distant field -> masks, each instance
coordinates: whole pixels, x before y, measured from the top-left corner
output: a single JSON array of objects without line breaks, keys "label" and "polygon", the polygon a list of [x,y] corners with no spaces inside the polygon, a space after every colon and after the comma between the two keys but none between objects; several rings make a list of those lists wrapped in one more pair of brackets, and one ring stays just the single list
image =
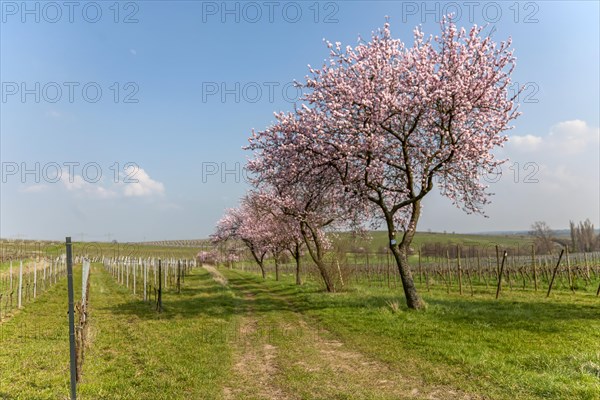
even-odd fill
[{"label": "distant field", "polygon": [[[515,247],[518,245],[524,247],[530,246],[533,241],[532,237],[528,235],[502,235],[472,234],[439,233],[417,232],[412,243],[412,247],[416,248],[428,243],[435,243],[459,245],[464,247],[473,246],[493,246],[498,245],[502,247]],[[381,231],[372,231],[370,234],[371,238],[368,247],[371,252],[387,246],[388,240],[388,236],[387,232]]]},{"label": "distant field", "polygon": [[[131,257],[190,258],[195,257],[198,251],[210,249],[210,243],[206,238],[197,240],[173,240],[156,242],[136,243],[82,242],[74,242],[73,249],[75,255],[86,255],[99,258],[106,257],[127,256]],[[437,233],[417,232],[411,246],[415,251],[426,244],[457,245],[464,247],[478,247],[485,246],[491,248],[497,245],[503,248],[515,248],[519,246],[523,249],[530,247],[533,241],[529,235],[504,235]],[[0,253],[3,261],[11,258],[15,259],[28,258],[35,255],[45,255],[55,257],[64,252],[64,242],[9,241],[2,240],[0,244]],[[388,249],[387,231],[371,231],[367,239],[361,238],[352,240],[351,233],[340,233],[336,235],[336,242],[347,242],[347,251],[353,251],[360,248],[372,253]],[[0,271],[5,270],[8,264],[6,262],[0,262]],[[239,248],[245,248],[240,243]]]}]

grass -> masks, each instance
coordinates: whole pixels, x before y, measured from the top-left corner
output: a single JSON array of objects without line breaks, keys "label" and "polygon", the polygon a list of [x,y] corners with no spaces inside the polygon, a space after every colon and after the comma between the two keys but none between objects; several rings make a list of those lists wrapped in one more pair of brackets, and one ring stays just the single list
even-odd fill
[{"label": "grass", "polygon": [[[227,288],[217,284],[205,270],[199,268],[186,278],[182,293],[165,292],[165,313],[157,314],[152,307],[119,285],[97,264],[92,270],[90,342],[79,392],[81,399],[286,399],[347,399],[460,398],[464,393],[486,399],[600,399],[600,300],[590,292],[572,294],[558,289],[548,300],[542,292],[508,290],[497,302],[490,294],[475,292],[474,296],[446,292],[444,287],[433,287],[431,292],[421,291],[429,307],[423,313],[407,310],[400,290],[359,286],[334,294],[324,293],[316,283],[294,286],[292,275],[284,275],[281,281],[264,280],[252,273],[220,269],[229,281]],[[66,321],[66,283],[65,279],[0,326],[0,399],[63,399],[68,393],[68,337]]]},{"label": "grass", "polygon": [[[147,398],[167,399],[216,398],[229,364],[229,353],[225,332],[231,325],[236,301],[231,292],[216,285],[207,273],[198,273],[189,277],[188,285],[177,298],[174,293],[165,292],[165,313],[158,315],[149,304],[139,300],[117,285],[101,266],[95,264],[91,277],[91,308],[90,345],[87,351],[82,382],[78,388],[82,398],[138,399]],[[68,393],[68,333],[66,311],[66,278],[62,282],[0,326],[0,346],[3,350],[0,356],[0,399],[50,399],[65,398]],[[81,280],[78,269],[74,277],[76,285]]]},{"label": "grass", "polygon": [[590,292],[574,294],[565,291],[556,293],[548,299],[540,292],[510,292],[497,302],[489,295],[462,296],[445,293],[444,289],[423,294],[428,306],[427,312],[414,312],[406,309],[402,296],[387,289],[361,287],[337,294],[324,294],[315,285],[308,284],[301,288],[294,287],[290,276],[285,284],[268,281],[260,284],[282,295],[300,311],[351,347],[393,366],[403,375],[414,375],[431,385],[448,385],[497,399],[600,399],[600,300]]}]

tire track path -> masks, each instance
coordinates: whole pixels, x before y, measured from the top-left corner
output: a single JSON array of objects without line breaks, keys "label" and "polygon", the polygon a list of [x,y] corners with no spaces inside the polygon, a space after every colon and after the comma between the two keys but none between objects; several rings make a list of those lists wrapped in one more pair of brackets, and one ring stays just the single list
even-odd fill
[{"label": "tire track path", "polygon": [[305,315],[287,297],[270,290],[259,282],[234,271],[226,271],[230,287],[241,299],[243,306],[234,355],[234,374],[230,382],[237,382],[236,386],[224,388],[224,398],[229,399],[420,399],[439,400],[470,399],[482,398],[447,387],[427,385],[415,378],[403,376],[388,365],[351,348]]}]

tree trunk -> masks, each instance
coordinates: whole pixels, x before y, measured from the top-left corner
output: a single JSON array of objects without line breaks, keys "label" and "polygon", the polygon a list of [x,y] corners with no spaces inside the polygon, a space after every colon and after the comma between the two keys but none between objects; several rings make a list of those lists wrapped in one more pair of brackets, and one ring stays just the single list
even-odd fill
[{"label": "tree trunk", "polygon": [[[327,292],[335,292],[335,287],[331,278],[329,272],[325,263],[323,260],[323,250],[322,245],[318,236],[316,232],[310,227],[308,227],[311,231],[310,238],[304,226],[301,227],[301,232],[308,250],[311,257],[315,263],[323,279]],[[311,245],[312,241],[314,244],[314,249]]]},{"label": "tree trunk", "polygon": [[393,218],[389,213],[386,213],[386,223],[388,228],[389,246],[395,258],[400,275],[407,304],[410,309],[423,309],[425,305],[418,293],[414,282],[408,259],[409,248],[415,233],[418,219],[420,214],[420,202],[415,202],[412,206],[412,213],[408,228],[404,233],[402,240],[399,244],[395,244],[395,228]]},{"label": "tree trunk", "polygon": [[335,286],[332,279],[331,278],[329,272],[325,263],[321,260],[319,260],[313,259],[319,270],[324,282],[326,289],[327,292],[335,292]]},{"label": "tree trunk", "polygon": [[278,281],[279,281],[280,278],[279,273],[279,267],[278,256],[276,256],[274,257],[275,267],[275,280]]},{"label": "tree trunk", "polygon": [[253,257],[259,266],[261,270],[263,280],[264,279],[266,279],[266,272],[264,266],[264,253],[263,255],[259,257],[256,253],[254,249],[255,248],[250,247],[251,253]]},{"label": "tree trunk", "polygon": [[408,307],[412,309],[420,309],[424,308],[424,304],[418,293],[415,285],[410,267],[408,263],[407,254],[408,256],[408,246],[406,245],[401,246],[389,245],[396,261],[401,278],[402,284]]},{"label": "tree trunk", "polygon": [[300,248],[298,244],[296,244],[295,249],[294,256],[296,263],[296,285],[302,285],[301,274],[300,276],[301,266],[301,259]]},{"label": "tree trunk", "polygon": [[263,280],[264,279],[266,279],[266,271],[264,267],[264,263],[261,261],[260,263],[259,261],[259,266],[261,270]]}]

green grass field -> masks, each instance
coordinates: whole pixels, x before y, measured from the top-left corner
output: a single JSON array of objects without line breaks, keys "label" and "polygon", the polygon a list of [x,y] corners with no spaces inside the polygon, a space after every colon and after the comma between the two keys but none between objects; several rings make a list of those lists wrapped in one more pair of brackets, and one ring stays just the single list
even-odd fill
[{"label": "green grass field", "polygon": [[[493,246],[498,245],[503,247],[530,246],[533,241],[531,236],[515,235],[495,235],[473,234],[440,233],[428,232],[417,232],[411,244],[412,247],[417,248],[428,243],[434,243],[460,245],[464,247],[473,246]],[[387,248],[388,238],[387,232],[381,231],[373,231],[369,233],[371,238],[367,247],[369,251],[376,251],[383,247]]]},{"label": "green grass field", "polygon": [[[91,274],[90,338],[78,391],[81,399],[399,399],[407,398],[476,399],[600,399],[600,300],[591,293],[555,292],[548,300],[541,292],[508,292],[497,302],[487,294],[464,295],[449,294],[441,287],[422,293],[429,307],[424,313],[406,310],[400,290],[356,286],[342,293],[326,294],[313,282],[297,288],[288,274],[280,282],[233,270],[219,269],[228,280],[227,286],[218,285],[207,271],[198,267],[186,279],[181,294],[166,290],[163,314],[120,285],[97,263]],[[68,395],[68,345],[66,279],[0,324],[0,399],[65,399]]]}]

